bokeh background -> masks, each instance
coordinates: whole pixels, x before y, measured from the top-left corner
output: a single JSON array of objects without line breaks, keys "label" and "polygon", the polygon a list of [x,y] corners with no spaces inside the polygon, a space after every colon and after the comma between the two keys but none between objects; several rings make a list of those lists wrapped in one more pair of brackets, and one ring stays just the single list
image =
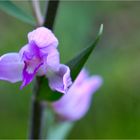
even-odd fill
[{"label": "bokeh background", "polygon": [[[55,26],[55,33],[58,38],[60,43],[59,47],[61,55],[61,62],[65,63],[75,55],[83,48],[87,46],[92,40],[94,40],[100,25],[102,22],[104,25],[104,32],[101,41],[86,64],[86,66],[89,70],[91,74],[98,74],[102,76],[104,80],[104,85],[95,93],[90,110],[85,117],[76,123],[68,138],[140,138],[140,37],[140,19],[139,15],[140,11],[140,2],[116,1],[99,1],[101,2],[93,1],[61,1],[59,8]],[[0,81],[0,138],[27,138],[29,122],[31,94],[31,84],[22,90],[18,90],[21,83],[13,84],[4,81]],[[35,28],[13,17],[12,17],[1,11],[0,12],[0,55],[5,54],[3,53],[18,51],[23,45],[27,43],[27,33]],[[31,8],[28,1],[12,1],[23,9],[31,13]],[[41,1],[42,9],[44,9],[44,1]]]}]

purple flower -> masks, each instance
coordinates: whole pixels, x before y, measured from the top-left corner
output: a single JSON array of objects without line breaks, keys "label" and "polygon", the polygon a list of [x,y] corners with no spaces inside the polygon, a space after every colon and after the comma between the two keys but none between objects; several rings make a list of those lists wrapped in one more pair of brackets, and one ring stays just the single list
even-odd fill
[{"label": "purple flower", "polygon": [[86,113],[88,111],[93,93],[95,93],[97,89],[101,86],[102,82],[102,78],[99,76],[93,76],[89,77],[87,72],[84,68],[80,73],[75,81],[66,94],[59,100],[53,103],[52,106],[54,110],[60,117],[61,118],[68,121],[74,121],[79,119],[83,117]]},{"label": "purple flower", "polygon": [[40,76],[44,75],[48,78],[50,87],[52,90],[56,90],[60,92],[65,93],[72,82],[71,83],[70,72],[69,67],[60,63],[59,53],[57,49],[58,44],[58,40],[50,30],[44,27],[40,27],[27,34],[29,35],[28,36],[28,44],[22,47],[19,53],[8,53],[0,57],[0,79],[2,80],[6,80],[13,83],[20,81],[22,81],[22,83],[21,88],[22,88],[30,83],[36,75]]}]

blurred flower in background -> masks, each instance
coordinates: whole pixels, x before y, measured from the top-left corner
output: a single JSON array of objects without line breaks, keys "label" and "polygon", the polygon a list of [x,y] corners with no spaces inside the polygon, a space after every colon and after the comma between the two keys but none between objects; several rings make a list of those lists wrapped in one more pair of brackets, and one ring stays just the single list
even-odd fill
[{"label": "blurred flower in background", "polygon": [[92,97],[93,94],[99,89],[102,84],[102,79],[101,77],[97,75],[93,76],[89,76],[87,70],[83,69],[80,73],[75,81],[68,91],[68,93],[64,95],[61,99],[53,103],[53,108],[62,119],[69,121],[74,121],[78,120],[84,116],[88,110],[89,109]]}]

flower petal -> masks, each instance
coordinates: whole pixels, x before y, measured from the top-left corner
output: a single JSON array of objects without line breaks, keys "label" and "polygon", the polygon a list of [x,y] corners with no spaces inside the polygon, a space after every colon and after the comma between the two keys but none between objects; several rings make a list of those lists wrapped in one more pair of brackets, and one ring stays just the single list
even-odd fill
[{"label": "flower petal", "polygon": [[[85,115],[88,110],[90,106],[91,100],[92,99],[91,97],[94,92],[101,86],[102,82],[102,78],[99,76],[91,76],[93,77],[83,79],[83,81],[79,82],[77,79],[81,79],[82,78],[77,78],[75,82],[74,83],[70,88],[68,91],[68,93],[64,95],[61,99],[53,103],[53,105],[52,105],[54,109],[58,114],[59,115],[64,119],[69,121],[73,121],[77,120],[81,118]],[[79,75],[81,77],[83,77],[87,75],[83,70]],[[82,84],[77,84],[77,83],[81,83]]]},{"label": "flower petal", "polygon": [[72,83],[70,75],[70,70],[68,66],[61,64],[60,65],[58,71],[54,72],[50,74],[45,75],[48,77],[49,81],[49,85],[52,90],[55,90],[62,93],[66,93],[68,89],[71,85]]},{"label": "flower petal", "polygon": [[22,62],[18,53],[8,53],[0,57],[0,79],[3,80],[4,80],[14,83],[22,80],[22,72],[24,65],[24,63]]},{"label": "flower petal", "polygon": [[87,70],[84,68],[83,68],[75,80],[74,84],[75,82],[74,86],[79,86],[77,85],[81,86],[81,84],[86,80],[84,79],[88,79],[89,75]]},{"label": "flower petal", "polygon": [[23,61],[30,60],[34,57],[39,58],[40,60],[41,54],[40,49],[38,48],[34,42],[30,43],[32,44],[27,44],[21,48],[19,52],[21,59],[25,60]]},{"label": "flower petal", "polygon": [[48,54],[47,59],[46,66],[47,64],[48,69],[54,70],[58,70],[56,69],[60,67],[60,58],[59,53],[57,49],[54,49]]},{"label": "flower petal", "polygon": [[29,33],[28,32],[28,37],[29,43],[33,41],[35,42],[38,47],[42,48],[52,46],[55,48],[58,46],[58,41],[54,34],[53,35],[52,31],[44,27],[40,27],[36,29]]},{"label": "flower petal", "polygon": [[43,64],[39,69],[37,73],[37,75],[42,76],[42,75],[46,75],[47,71],[51,72],[52,70],[53,72],[58,70],[60,65],[59,57],[59,53],[57,49],[52,49],[54,50],[51,50],[47,56],[43,58]]}]

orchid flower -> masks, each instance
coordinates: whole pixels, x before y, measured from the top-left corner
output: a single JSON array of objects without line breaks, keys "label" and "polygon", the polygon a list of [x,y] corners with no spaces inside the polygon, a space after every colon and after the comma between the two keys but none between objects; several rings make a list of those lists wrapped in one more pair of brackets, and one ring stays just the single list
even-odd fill
[{"label": "orchid flower", "polygon": [[48,79],[49,81],[49,85],[52,90],[54,90],[58,91],[62,93],[65,93],[70,85],[71,85],[70,70],[68,66],[61,64],[60,63],[59,53],[57,49],[58,43],[58,41],[54,34],[48,29],[44,27],[40,27],[28,33],[28,44],[22,47],[18,53],[15,52],[11,53],[4,54],[4,55],[0,57],[0,78],[1,80],[5,80],[14,83],[20,81],[22,81],[21,89],[32,81],[35,76],[36,75],[41,76],[45,75]]},{"label": "orchid flower", "polygon": [[78,120],[84,116],[88,110],[89,109],[92,95],[98,90],[102,83],[102,79],[101,77],[97,75],[89,77],[87,72],[84,68],[80,73],[76,79],[73,84],[65,95],[57,101],[53,103],[52,104],[53,109],[61,119],[69,121],[74,121]]}]

